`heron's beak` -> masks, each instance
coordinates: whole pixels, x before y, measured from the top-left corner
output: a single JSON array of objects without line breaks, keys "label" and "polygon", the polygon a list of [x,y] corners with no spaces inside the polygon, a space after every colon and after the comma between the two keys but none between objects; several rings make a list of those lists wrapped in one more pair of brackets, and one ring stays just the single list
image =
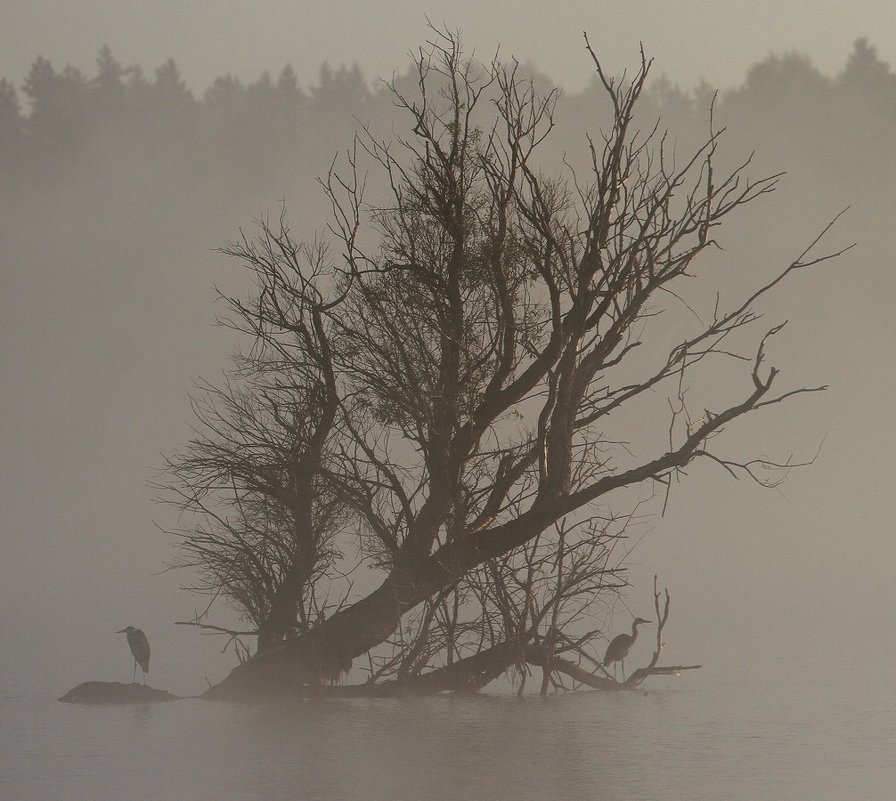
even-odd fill
[{"label": "heron's beak", "polygon": [[126,633],[126,629],[123,629],[116,632],[117,633]]}]

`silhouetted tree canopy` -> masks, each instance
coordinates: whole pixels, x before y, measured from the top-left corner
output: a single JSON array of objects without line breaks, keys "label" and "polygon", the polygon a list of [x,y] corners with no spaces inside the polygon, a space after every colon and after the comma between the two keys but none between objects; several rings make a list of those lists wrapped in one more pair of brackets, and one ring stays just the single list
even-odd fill
[{"label": "silhouetted tree canopy", "polygon": [[[223,382],[202,384],[194,399],[195,435],[168,461],[164,495],[178,510],[181,565],[196,572],[196,592],[232,602],[257,638],[257,650],[213,694],[276,690],[312,692],[366,658],[367,690],[477,690],[508,669],[543,668],[542,693],[563,674],[591,686],[616,686],[590,647],[602,628],[589,625],[594,610],[622,585],[620,560],[613,553],[639,509],[618,501],[645,487],[666,498],[692,463],[707,461],[771,488],[794,462],[720,456],[717,437],[744,417],[827,386],[784,385],[766,350],[785,324],[764,323],[756,305],[789,277],[840,254],[815,252],[821,234],[734,301],[720,297],[699,312],[681,295],[694,275],[720,294],[713,262],[729,220],[777,187],[779,175],[752,176],[749,158],[728,164],[718,155],[723,137],[709,109],[703,139],[682,153],[640,104],[651,66],[645,56],[627,80],[608,76],[585,39],[599,87],[585,95],[595,117],[585,129],[583,169],[569,156],[558,171],[547,167],[541,153],[559,128],[559,95],[514,62],[483,65],[465,58],[458,36],[438,29],[414,57],[413,76],[395,79],[384,93],[398,113],[391,137],[362,122],[352,145],[320,181],[331,212],[325,233],[311,239],[294,238],[285,211],[223,249],[246,269],[251,288],[241,295],[223,295],[223,321],[244,342]],[[374,99],[356,70],[324,71],[310,102],[317,109],[328,92],[362,113]],[[669,607],[655,587],[657,648],[645,676],[683,667],[656,667]],[[278,91],[266,75],[246,91],[261,105],[274,101]],[[660,107],[678,106],[680,93],[662,82],[657,96]],[[774,85],[775,62],[748,86]],[[363,567],[376,585],[357,589],[352,578]],[[203,612],[191,624],[216,628]]]},{"label": "silhouetted tree canopy", "polygon": [[[65,187],[74,172],[98,192],[109,192],[108,205],[113,212],[117,193],[138,193],[142,202],[165,204],[188,216],[205,203],[210,216],[232,199],[265,191],[265,210],[276,207],[286,189],[310,193],[314,177],[324,176],[337,149],[350,141],[359,121],[373,132],[390,133],[396,112],[394,97],[384,86],[367,82],[359,67],[323,65],[316,85],[302,87],[289,65],[274,80],[267,72],[248,85],[229,75],[218,77],[197,100],[171,59],[150,72],[152,78],[103,47],[92,77],[38,56],[21,85],[21,97],[9,80],[0,80],[0,194],[39,198],[41,189]],[[309,392],[285,405],[277,399],[291,388],[277,370],[257,370],[248,353],[241,374],[255,381],[256,394],[209,388],[228,426],[233,420],[266,421],[254,443],[265,469],[245,478],[263,492],[237,498],[235,517],[226,521],[238,538],[216,553],[218,574],[206,574],[199,589],[223,589],[255,632],[267,624],[270,642],[307,633],[340,606],[342,599],[318,590],[333,576],[343,548],[333,534],[345,525],[347,510],[370,504],[368,519],[356,525],[362,554],[375,567],[388,570],[400,563],[387,531],[376,531],[380,488],[374,453],[352,453],[369,474],[347,477],[347,453],[326,452],[322,469],[297,490],[283,454],[297,451],[326,412],[326,392]],[[896,120],[896,77],[866,40],[859,40],[839,76],[824,77],[800,54],[770,56],[750,70],[742,86],[723,92],[715,102],[715,126],[730,125],[726,151],[758,149],[766,163],[798,170],[810,163],[815,174],[859,193],[893,167],[888,136]],[[535,664],[549,652],[540,647],[558,630],[552,621],[552,595],[572,575],[569,616],[575,617],[578,587],[585,593],[596,575],[606,590],[623,582],[610,546],[626,521],[610,517],[589,530],[553,528],[497,567],[482,565],[463,586],[434,590],[414,622],[419,647],[408,649],[395,634],[399,657],[381,660],[373,671],[379,679],[402,679],[441,659],[450,666],[462,659],[462,650],[487,629],[495,644],[516,638],[514,657]],[[437,384],[432,369],[435,335],[423,325],[417,330],[399,315],[409,306],[438,313],[425,285],[385,275],[366,284],[368,297],[348,296],[344,319],[367,320],[383,341],[407,337],[416,343],[401,369],[420,372],[415,388]],[[661,76],[644,85],[635,114],[636,125],[648,131],[659,116],[674,133],[682,153],[708,138],[707,111],[715,91],[708,83],[686,90]],[[377,401],[358,413],[364,430],[339,432],[359,447],[366,433],[392,427],[411,437],[418,420],[433,417],[434,396],[414,398],[406,386],[385,380],[397,366],[384,361],[362,377]],[[583,135],[613,121],[612,110],[599,77],[585,91],[556,97],[556,130],[542,149],[546,161],[558,165],[564,154],[582,151]],[[470,389],[453,400],[462,425],[486,392],[485,381],[499,356],[472,347],[487,331],[487,314],[473,305],[474,318],[459,336],[465,348],[464,383]],[[301,514],[316,534],[305,551],[305,592],[287,625],[269,618],[277,588],[290,574],[293,544],[283,535]],[[462,290],[474,298],[493,292],[495,279],[489,275],[490,233],[473,225]],[[322,274],[331,269],[327,253],[312,249],[291,251],[290,231],[266,222],[259,239],[234,244],[230,252],[251,261],[270,246],[295,258],[318,255]],[[521,298],[536,276],[523,268],[526,240],[505,242],[506,268]],[[516,466],[536,485],[534,463],[515,462],[515,447],[488,455],[469,469],[499,474]],[[520,316],[517,347],[529,356],[543,345],[545,319],[534,313]],[[444,243],[424,219],[426,192],[409,214],[417,244],[438,253]],[[374,349],[357,323],[351,333],[337,332],[342,354]],[[474,621],[460,613],[459,592],[479,598],[493,617]],[[419,76],[411,69],[394,77],[394,88],[410,97],[419,88]],[[407,243],[384,208],[378,222],[398,252]],[[293,506],[268,502],[263,493],[279,487],[293,493]],[[518,71],[538,88],[551,83],[529,64]],[[294,300],[313,305],[321,299],[306,286],[296,286]],[[459,516],[451,514],[439,536],[448,544]],[[470,197],[470,218],[490,200]],[[248,550],[258,553],[261,565],[238,561]],[[325,220],[300,220],[303,236]],[[538,648],[527,654],[516,648],[527,636]],[[346,497],[352,482],[371,494]],[[135,245],[152,253],[155,243],[148,237]],[[482,144],[474,127],[469,131],[472,146]],[[325,478],[341,469],[342,485]],[[258,577],[273,577],[272,586],[262,587]],[[552,388],[549,375],[542,387],[547,398]],[[587,471],[572,476],[572,482],[587,480]],[[327,667],[338,674],[339,658]],[[96,176],[115,176],[111,185]]]}]

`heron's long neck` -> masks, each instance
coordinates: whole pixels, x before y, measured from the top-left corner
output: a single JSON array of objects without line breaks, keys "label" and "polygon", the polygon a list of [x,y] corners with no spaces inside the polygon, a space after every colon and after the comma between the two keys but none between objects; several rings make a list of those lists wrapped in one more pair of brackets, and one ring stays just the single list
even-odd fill
[{"label": "heron's long neck", "polygon": [[632,636],[633,640],[637,637],[638,633],[638,629],[637,628],[639,624],[640,626],[639,622],[635,621],[634,621],[632,625]]}]

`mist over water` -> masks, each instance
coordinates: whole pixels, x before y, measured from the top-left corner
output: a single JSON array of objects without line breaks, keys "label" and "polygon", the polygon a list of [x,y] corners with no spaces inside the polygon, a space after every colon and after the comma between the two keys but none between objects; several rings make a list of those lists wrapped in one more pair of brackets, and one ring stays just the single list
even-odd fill
[{"label": "mist over water", "polygon": [[[328,208],[313,181],[350,142],[357,118],[386,137],[393,131],[395,108],[359,68],[324,68],[315,85],[300,84],[290,69],[253,82],[226,78],[191,92],[172,63],[124,72],[130,53],[105,53],[94,73],[78,75],[49,57],[0,91],[0,268],[3,351],[0,606],[0,796],[12,798],[617,798],[885,798],[895,781],[896,694],[890,677],[896,653],[896,545],[892,536],[894,303],[896,283],[889,233],[896,211],[892,132],[896,123],[896,75],[870,44],[842,53],[840,73],[824,75],[800,55],[772,55],[753,67],[736,90],[722,86],[715,114],[728,128],[719,155],[732,165],[756,149],[751,175],[788,171],[777,193],[749,208],[723,231],[724,250],[697,271],[720,270],[731,301],[791,260],[842,207],[851,206],[821,250],[860,242],[847,256],[789,281],[763,305],[770,322],[789,321],[769,357],[792,385],[830,384],[830,390],[757,415],[724,435],[726,453],[817,459],[773,492],[732,480],[715,466],[697,463],[673,490],[666,516],[650,521],[629,561],[631,589],[606,621],[610,633],[627,629],[630,613],[651,618],[653,573],[673,595],[663,663],[705,665],[679,679],[657,679],[641,694],[556,696],[543,702],[507,698],[316,703],[257,708],[192,700],[157,706],[77,708],[51,700],[84,679],[130,680],[132,662],[118,630],[130,624],[145,629],[154,648],[150,683],[177,693],[197,693],[226,676],[236,659],[220,642],[175,625],[205,603],[178,589],[190,576],[159,572],[175,552],[151,522],[170,514],[150,501],[161,459],[190,437],[189,393],[197,376],[217,379],[236,343],[233,333],[216,327],[212,285],[239,293],[244,279],[215,249],[251,229],[253,218],[285,209],[297,235],[310,237],[326,225]],[[660,116],[684,153],[707,132],[708,86],[685,90],[656,79],[642,105],[643,126]],[[584,135],[603,119],[591,87],[562,97],[549,164],[586,157]]]},{"label": "mist over water", "polygon": [[400,798],[455,799],[653,798],[674,799],[802,799],[887,798],[893,786],[892,754],[896,743],[896,706],[883,685],[844,685],[839,679],[826,684],[827,705],[798,681],[762,685],[746,680],[706,683],[701,677],[640,692],[612,694],[589,692],[523,700],[507,697],[310,701],[259,707],[188,700],[150,706],[86,707],[59,704],[44,695],[0,700],[3,720],[0,794],[25,801],[57,798],[114,801],[121,799],[216,801],[296,798],[340,801]]}]

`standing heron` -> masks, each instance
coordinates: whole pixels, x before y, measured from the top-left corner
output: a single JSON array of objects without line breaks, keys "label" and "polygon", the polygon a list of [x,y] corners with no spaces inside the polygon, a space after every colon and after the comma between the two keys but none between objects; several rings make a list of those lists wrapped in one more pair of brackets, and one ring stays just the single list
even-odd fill
[{"label": "standing heron", "polygon": [[146,672],[148,674],[150,658],[150,646],[147,637],[143,631],[132,626],[128,626],[116,633],[125,633],[130,650],[134,658],[134,671],[132,680],[135,684],[136,678],[136,670],[138,663],[143,673],[143,683],[146,684]]},{"label": "standing heron", "polygon": [[614,671],[614,680],[616,680],[616,668],[615,663],[618,661],[622,663],[623,682],[625,680],[624,661],[636,639],[638,634],[638,625],[652,622],[639,617],[633,621],[631,634],[621,634],[615,637],[610,643],[607,649],[603,663],[605,667],[613,663]]}]

